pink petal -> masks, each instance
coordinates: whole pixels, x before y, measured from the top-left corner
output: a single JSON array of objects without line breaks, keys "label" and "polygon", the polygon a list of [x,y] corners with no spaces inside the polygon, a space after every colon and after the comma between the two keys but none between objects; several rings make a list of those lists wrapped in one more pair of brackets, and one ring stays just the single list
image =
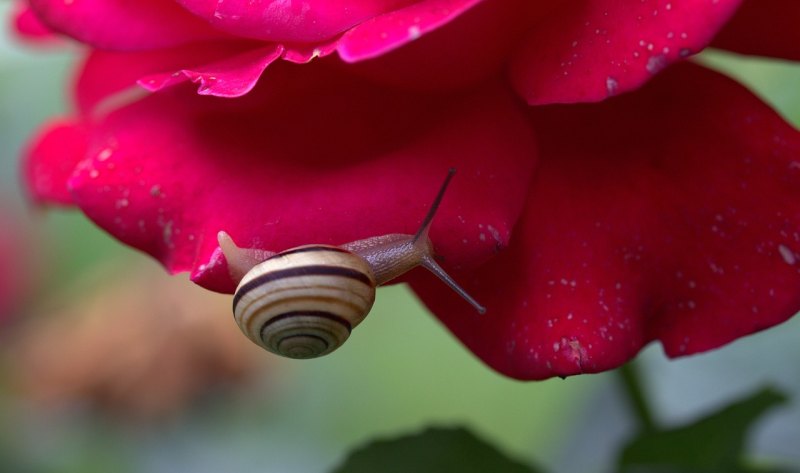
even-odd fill
[{"label": "pink petal", "polygon": [[194,17],[170,0],[28,0],[36,14],[50,29],[67,35],[97,48],[116,50],[142,50],[173,46],[200,40],[222,38],[226,35],[213,29],[206,23]]},{"label": "pink petal", "polygon": [[528,29],[550,13],[560,2],[532,2],[528,0],[486,0],[481,2],[469,1],[443,1],[436,10],[430,8],[435,2],[424,2],[378,17],[354,28],[342,36],[337,47],[340,56],[349,63],[346,67],[380,82],[418,90],[452,89],[477,83],[503,70],[510,55]]},{"label": "pink petal", "polygon": [[548,19],[533,28],[512,63],[511,78],[518,93],[531,104],[593,102],[638,88],[667,66],[702,50],[736,10],[742,0],[690,0],[679,2],[668,0],[645,0],[634,2],[614,0],[596,0],[580,2],[568,2]]},{"label": "pink petal", "polygon": [[[307,63],[316,58],[324,57],[350,44],[349,37],[316,43],[270,43],[242,40],[230,40],[188,44],[152,50],[119,52],[93,51],[80,82],[90,84],[80,89],[79,103],[84,111],[105,99],[107,95],[127,89],[136,81],[147,90],[156,91],[190,80],[200,83],[200,94],[227,97],[238,97],[250,91],[266,68],[278,58],[297,63]],[[504,1],[493,0],[482,2],[418,41],[392,52],[377,43],[371,54],[384,54],[377,59],[367,60],[367,56],[349,57],[360,62],[345,67],[371,79],[384,83],[417,90],[450,89],[476,84],[501,70],[511,50],[527,27],[553,9],[552,5],[532,4],[526,0]],[[414,8],[407,10],[407,21],[414,21]],[[432,19],[434,15],[429,13],[426,18]],[[440,13],[449,11],[441,8]]]},{"label": "pink petal", "polygon": [[52,121],[44,126],[34,138],[24,154],[23,165],[23,177],[31,198],[36,202],[69,205],[73,203],[73,199],[67,187],[67,180],[72,173],[84,166],[83,160],[86,153],[87,139],[86,131],[82,126],[66,119]]},{"label": "pink petal", "polygon": [[136,96],[136,83],[152,93],[188,81],[199,83],[198,92],[202,95],[211,95],[225,97],[237,97],[245,94],[253,88],[267,66],[282,56],[289,61],[303,63],[310,61],[314,57],[332,52],[332,47],[323,50],[298,47],[286,50],[281,45],[244,41],[220,41],[199,46],[195,44],[149,51],[127,52],[110,52],[94,50],[87,58],[78,81],[77,94],[79,109],[84,113],[88,114],[108,100],[121,100],[115,94],[123,92]]},{"label": "pink petal", "polygon": [[[413,2],[413,0],[350,0],[346,1],[316,0],[309,0],[301,2],[254,2],[249,0],[177,0],[175,1],[216,28],[237,36],[277,42],[312,42],[325,41],[370,18],[400,8]],[[423,4],[432,0],[422,0]]]},{"label": "pink petal", "polygon": [[[92,219],[122,241],[157,257],[173,272],[191,270],[196,282],[214,290],[231,291],[234,287],[217,246],[216,233],[227,230],[240,245],[275,250],[313,242],[338,244],[375,235],[415,231],[450,165],[459,170],[434,225],[431,235],[450,267],[473,267],[486,261],[508,242],[510,230],[519,215],[536,152],[527,120],[511,94],[500,83],[467,97],[401,93],[359,80],[318,62],[307,65],[274,64],[263,84],[243,98],[231,101],[201,98],[182,88],[174,88],[119,109],[92,127],[85,157],[67,180],[75,203]],[[52,155],[37,154],[32,167],[52,165],[58,159]],[[482,237],[478,224],[495,228],[489,238]]]},{"label": "pink petal", "polygon": [[157,91],[187,80],[200,84],[197,92],[201,95],[211,95],[221,97],[239,97],[249,92],[255,85],[266,68],[273,62],[281,56],[284,51],[283,47],[276,44],[270,44],[263,47],[241,51],[215,62],[206,63],[198,67],[182,69],[178,72],[164,73],[149,75],[141,78],[138,82],[144,88],[151,91]]},{"label": "pink petal", "polygon": [[31,10],[25,1],[17,0],[14,6],[14,11],[12,15],[15,31],[27,39],[34,40],[51,40],[53,37],[53,32],[36,17],[35,13]]},{"label": "pink petal", "polygon": [[317,58],[326,57],[335,51],[337,44],[337,40],[330,40],[332,41],[306,44],[290,44],[284,45],[285,51],[282,58],[288,61],[300,64],[305,64]]},{"label": "pink petal", "polygon": [[[260,43],[241,41],[219,41],[201,46],[189,45],[149,51],[131,52],[110,52],[94,50],[88,56],[81,70],[77,85],[77,99],[80,111],[85,114],[98,113],[97,107],[103,108],[110,100],[113,105],[120,106],[117,102],[136,98],[137,92],[142,92],[137,82],[149,91],[156,91],[191,79],[201,83],[201,93],[215,93],[227,96],[246,93],[254,84],[264,67],[275,58],[275,46],[265,46]],[[129,96],[117,96],[123,92]]]},{"label": "pink petal", "polygon": [[714,40],[713,46],[731,50],[740,53],[776,57],[800,61],[800,2],[793,0],[746,0],[737,13]]},{"label": "pink petal", "polygon": [[173,57],[174,49],[183,50],[182,47],[173,49],[123,53],[98,50],[91,50],[87,55],[82,65],[75,89],[75,96],[79,110],[85,115],[97,113],[104,101],[109,100],[116,94],[136,88],[137,79],[145,75],[162,70],[163,64]]},{"label": "pink petal", "polygon": [[478,4],[482,0],[427,0],[394,10],[388,10],[384,13],[370,18],[349,31],[345,34],[339,44],[338,50],[340,55],[345,61],[354,62],[382,55],[389,51],[411,42],[430,32],[439,28]]},{"label": "pink petal", "polygon": [[[526,7],[527,15],[520,14],[527,0],[512,2],[485,2],[439,31],[385,58],[360,63],[356,70],[361,74],[385,83],[409,86],[417,89],[450,88],[478,82],[499,70],[507,55],[508,50],[535,13],[541,15],[542,8]],[[326,56],[350,43],[345,39],[335,39],[330,41],[305,44],[234,41],[194,44],[162,50],[125,54],[114,59],[117,65],[103,64],[115,76],[139,73],[138,82],[149,91],[156,91],[189,80],[200,83],[200,94],[228,97],[237,97],[245,94],[253,87],[267,66],[280,57],[290,62],[307,63],[316,58]],[[437,12],[441,16],[448,11],[441,8],[425,16],[432,20]],[[96,74],[98,84],[108,81],[105,74]],[[406,14],[412,19],[418,12],[411,8]],[[448,17],[439,18],[440,24]]]},{"label": "pink petal", "polygon": [[721,76],[693,65],[673,67],[640,91],[596,105],[540,107],[530,114],[541,138],[541,160],[528,197],[528,206],[507,250],[471,276],[461,275],[469,291],[489,309],[480,316],[459,300],[444,294],[440,285],[427,279],[414,285],[427,304],[466,345],[493,368],[519,379],[536,379],[608,370],[628,361],[649,341],[660,340],[669,356],[681,356],[716,348],[733,340],[784,321],[800,309],[800,133],[743,88]]}]

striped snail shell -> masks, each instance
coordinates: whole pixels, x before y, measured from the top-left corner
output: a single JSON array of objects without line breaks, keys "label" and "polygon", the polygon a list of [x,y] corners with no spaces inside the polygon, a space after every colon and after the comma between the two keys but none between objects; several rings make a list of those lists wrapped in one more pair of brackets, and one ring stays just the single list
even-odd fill
[{"label": "striped snail shell", "polygon": [[240,282],[234,294],[233,309],[235,319],[243,333],[255,343],[271,352],[291,358],[314,358],[328,354],[337,349],[349,336],[351,331],[364,319],[374,303],[376,286],[381,285],[420,265],[431,271],[481,313],[485,312],[484,308],[461,288],[434,260],[433,247],[427,232],[455,169],[451,169],[416,235],[396,234],[382,235],[348,243],[339,247],[327,245],[305,245],[277,253],[238,247],[227,233],[219,231],[218,240],[232,277]]},{"label": "striped snail shell", "polygon": [[352,329],[364,319],[374,303],[376,282],[372,270],[362,257],[341,248],[325,245],[309,245],[295,248],[275,255],[255,266],[244,276],[235,293],[233,308],[236,321],[246,336],[270,352],[292,358],[313,358],[330,353],[346,341]]}]

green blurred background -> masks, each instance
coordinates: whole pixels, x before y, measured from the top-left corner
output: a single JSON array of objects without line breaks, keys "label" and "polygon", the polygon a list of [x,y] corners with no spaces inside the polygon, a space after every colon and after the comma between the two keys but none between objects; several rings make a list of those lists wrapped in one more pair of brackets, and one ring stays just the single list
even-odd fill
[{"label": "green blurred background", "polygon": [[[532,383],[515,382],[492,372],[465,349],[402,287],[381,288],[375,309],[345,348],[326,358],[301,363],[271,358],[265,362],[253,389],[246,396],[224,397],[193,406],[175,421],[155,424],[129,424],[85,410],[44,410],[19,398],[4,382],[15,368],[13,358],[5,360],[0,384],[0,472],[13,462],[36,471],[261,472],[324,472],[340,462],[348,450],[374,438],[409,433],[430,425],[463,425],[513,457],[558,472],[608,472],[617,449],[634,424],[614,373]],[[91,290],[79,282],[98,265],[125,266],[145,257],[117,243],[75,211],[30,209],[19,186],[17,156],[34,129],[47,118],[69,110],[64,98],[77,48],[32,49],[14,42],[5,26],[0,39],[0,198],[5,206],[20,210],[28,232],[36,237],[35,256],[45,261],[37,289],[20,311],[21,316],[36,317],[42,301],[55,296],[79,298],[81,291]],[[800,318],[709,354],[671,361],[664,359],[659,346],[652,346],[639,357],[639,368],[659,418],[667,424],[684,422],[765,385],[778,386],[794,400],[762,421],[751,440],[751,451],[760,459],[800,465]],[[701,60],[740,79],[796,125],[800,123],[800,66],[706,52]],[[0,3],[0,18],[8,18],[9,3]]]}]

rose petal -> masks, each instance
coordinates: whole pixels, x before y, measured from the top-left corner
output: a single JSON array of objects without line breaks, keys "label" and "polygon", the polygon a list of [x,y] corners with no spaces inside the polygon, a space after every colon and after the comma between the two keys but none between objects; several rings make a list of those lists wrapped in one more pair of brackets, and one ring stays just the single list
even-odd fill
[{"label": "rose petal", "polygon": [[[524,0],[508,1],[484,1],[470,9],[463,5],[464,14],[440,16],[449,11],[442,8],[426,15],[430,28],[454,19],[416,42],[387,54],[388,50],[398,45],[373,44],[374,48],[346,58],[359,63],[347,67],[362,75],[384,83],[417,90],[452,89],[475,84],[498,72],[519,38],[526,28],[555,8],[554,3],[532,4]],[[87,68],[104,67],[108,73],[104,75],[93,75],[97,80],[78,96],[83,110],[96,104],[104,95],[128,88],[133,78],[147,90],[156,91],[190,80],[200,83],[199,92],[204,95],[238,97],[250,91],[267,66],[280,57],[290,62],[305,63],[336,51],[346,55],[354,37],[365,39],[352,30],[355,35],[320,43],[265,43],[256,41],[232,40],[197,43],[146,51],[122,52],[93,51]],[[423,21],[415,16],[419,12],[413,7],[394,14],[408,22]],[[379,59],[366,60],[371,55],[381,55]]]},{"label": "rose petal", "polygon": [[[342,36],[337,48],[339,56],[350,63],[345,67],[381,82],[419,90],[450,89],[474,84],[503,69],[509,56],[530,25],[538,22],[560,5],[561,1],[535,2],[528,0],[487,0],[482,2],[466,1],[456,2],[448,1],[440,2],[440,6],[448,6],[437,10],[431,9],[432,2],[421,3],[378,17],[354,28]],[[441,12],[451,12],[450,16],[441,16]]]},{"label": "rose petal", "polygon": [[281,46],[286,50],[281,57],[285,60],[299,64],[305,64],[317,58],[326,57],[336,50],[337,40],[307,44],[298,43],[292,44],[288,44]]},{"label": "rose petal", "polygon": [[681,2],[666,0],[643,0],[639,2],[623,2],[615,0],[595,0],[579,2],[568,2],[548,19],[535,26],[512,62],[511,79],[518,93],[530,104],[589,102],[599,101],[611,96],[636,89],[668,65],[703,49],[739,6],[741,0],[692,0]]},{"label": "rose petal", "polygon": [[225,38],[225,34],[215,30],[206,23],[198,19],[181,8],[174,1],[154,0],[28,0],[40,20],[53,30],[67,35],[97,48],[116,50],[142,50],[179,45],[199,40]]},{"label": "rose petal", "polygon": [[275,44],[271,44],[260,48],[244,50],[218,61],[204,64],[201,66],[189,69],[182,69],[178,72],[149,75],[141,78],[138,83],[148,90],[155,91],[180,83],[188,79],[195,83],[199,83],[198,94],[203,95],[211,95],[221,97],[239,97],[249,92],[255,85],[266,68],[273,62],[281,56],[284,51],[283,47]]},{"label": "rose petal", "polygon": [[413,41],[451,21],[481,2],[481,0],[427,0],[394,10],[386,10],[383,14],[373,16],[366,21],[353,28],[345,34],[339,44],[338,50],[340,55],[345,61],[354,62],[378,56]]},{"label": "rose petal", "polygon": [[746,0],[736,14],[715,39],[712,45],[740,53],[767,56],[796,60],[800,59],[800,2],[793,0]]},{"label": "rose petal", "polygon": [[[98,108],[108,108],[108,101],[113,106],[120,107],[120,102],[138,98],[143,93],[137,82],[148,91],[156,91],[191,79],[201,83],[201,92],[209,93],[204,87],[209,86],[220,95],[243,94],[253,86],[266,62],[270,61],[269,54],[274,59],[275,47],[246,41],[221,41],[201,45],[195,44],[149,51],[129,52],[112,52],[92,50],[83,65],[77,84],[76,93],[79,109],[83,114],[102,113]],[[122,97],[114,96],[122,92]]]},{"label": "rose petal", "polygon": [[[121,52],[93,51],[86,69],[105,68],[106,74],[90,74],[95,80],[78,95],[82,111],[94,106],[106,95],[126,89],[135,81],[152,92],[190,80],[200,83],[200,94],[228,97],[237,97],[245,94],[253,87],[267,66],[280,57],[290,62],[305,63],[336,51],[351,61],[360,61],[354,69],[360,74],[381,82],[421,90],[450,89],[477,83],[499,71],[513,46],[527,27],[554,8],[552,2],[544,5],[523,0],[484,1],[473,8],[468,7],[477,0],[434,5],[432,1],[416,5],[374,20],[384,28],[397,30],[402,24],[426,21],[425,31],[439,28],[414,43],[387,55],[388,51],[401,44],[367,43],[377,27],[359,26],[340,39],[310,44],[290,43],[265,43],[256,41],[230,40],[187,44],[154,50]],[[382,55],[376,60],[364,61],[375,55]]]},{"label": "rose petal", "polygon": [[39,133],[34,137],[24,155],[23,166],[23,176],[31,198],[38,203],[51,203],[65,205],[73,204],[73,199],[68,190],[66,185],[68,177],[79,168],[86,152],[88,138],[85,130],[82,126],[67,119],[56,119],[43,126]]},{"label": "rose petal", "polygon": [[[385,83],[418,89],[451,88],[475,83],[498,71],[514,41],[534,16],[541,16],[543,7],[533,7],[525,0],[510,2],[487,1],[461,16],[442,30],[427,36],[410,47],[403,48],[388,57],[359,64],[357,70],[360,74]],[[295,63],[306,63],[315,58],[324,57],[335,51],[346,55],[352,41],[349,33],[344,38],[309,44],[292,43],[228,42],[228,45],[212,44],[195,44],[166,51],[153,51],[121,59],[119,67],[108,70],[129,70],[140,62],[152,69],[154,64],[161,63],[161,67],[139,77],[139,83],[148,90],[155,91],[189,80],[201,83],[200,94],[230,97],[242,96],[250,90],[268,65],[279,57]],[[456,16],[443,7],[434,10],[427,1],[425,20],[430,22],[427,28],[434,28]],[[407,8],[393,15],[411,22],[420,22],[422,3],[413,8]],[[385,53],[391,48],[385,45],[377,45],[367,54],[348,56],[348,60],[363,61],[369,56]],[[462,10],[466,10],[468,2],[463,2]]]},{"label": "rose petal", "polygon": [[[154,95],[110,114],[90,130],[90,143],[84,158],[68,181],[74,200],[88,216],[123,242],[152,254],[173,271],[192,270],[195,281],[213,290],[232,291],[234,285],[221,258],[215,235],[221,230],[228,231],[240,245],[275,250],[312,242],[337,244],[386,233],[414,233],[450,165],[459,170],[431,231],[438,250],[452,267],[472,267],[485,261],[506,244],[521,207],[536,154],[528,122],[510,93],[499,83],[476,95],[447,97],[395,92],[331,69],[320,63],[300,66],[275,64],[264,83],[245,97],[231,102],[199,98],[180,88]],[[489,238],[481,238],[478,223],[496,228]],[[52,163],[55,157],[37,155],[41,162]]]},{"label": "rose petal", "polygon": [[34,12],[29,8],[28,4],[22,1],[17,1],[14,5],[14,10],[12,14],[14,25],[14,30],[26,39],[38,41],[43,40],[49,40],[53,39],[53,32],[37,18]]},{"label": "rose petal", "polygon": [[800,309],[800,134],[756,98],[730,80],[694,65],[674,66],[642,90],[596,105],[541,107],[532,110],[532,117],[542,141],[540,166],[533,181],[527,207],[509,248],[470,278],[461,277],[475,298],[487,305],[487,314],[479,315],[430,279],[413,283],[429,307],[474,352],[495,369],[518,379],[536,379],[612,369],[630,359],[649,341],[660,340],[669,356],[680,356],[716,348],[735,339],[782,322]]},{"label": "rose petal", "polygon": [[[320,45],[322,49],[297,46],[286,49],[280,45],[238,40],[194,44],[148,51],[124,52],[112,52],[93,50],[84,64],[78,81],[77,94],[79,108],[84,114],[96,113],[95,109],[120,92],[127,92],[136,99],[136,89],[129,90],[137,84],[148,91],[155,92],[189,81],[199,83],[198,94],[225,97],[238,97],[247,93],[253,88],[266,68],[281,56],[288,61],[304,64],[316,57],[330,54],[334,49],[334,45]],[[131,97],[122,97],[123,102]]]},{"label": "rose petal", "polygon": [[[277,42],[314,42],[327,40],[359,23],[380,14],[391,11],[413,2],[413,0],[348,0],[345,7],[341,2],[326,0],[309,0],[302,2],[254,2],[249,0],[177,0],[175,1],[216,28],[238,36]],[[431,0],[422,0],[423,5]]]}]

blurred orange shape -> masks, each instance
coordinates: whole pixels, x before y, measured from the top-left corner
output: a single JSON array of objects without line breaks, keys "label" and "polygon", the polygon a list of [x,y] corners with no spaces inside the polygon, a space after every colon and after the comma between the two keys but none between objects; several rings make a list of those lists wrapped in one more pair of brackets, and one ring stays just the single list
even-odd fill
[{"label": "blurred orange shape", "polygon": [[155,265],[127,264],[116,269],[114,274],[56,310],[43,313],[20,328],[10,348],[13,370],[13,382],[22,396],[40,404],[63,406],[87,404],[118,417],[144,421],[174,417],[210,395],[246,389],[261,371],[265,358],[258,348],[244,341],[230,314],[230,298],[199,289],[184,278],[167,276]]}]

